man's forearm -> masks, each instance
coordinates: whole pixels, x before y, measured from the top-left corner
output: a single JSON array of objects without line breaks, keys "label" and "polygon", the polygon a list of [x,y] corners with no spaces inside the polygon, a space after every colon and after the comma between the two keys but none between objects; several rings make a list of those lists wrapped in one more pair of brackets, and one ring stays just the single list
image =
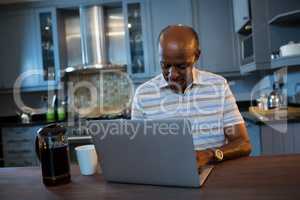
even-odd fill
[{"label": "man's forearm", "polygon": [[[251,151],[251,146],[249,138],[246,127],[243,123],[232,126],[224,128],[224,132],[228,143],[218,148],[219,149],[223,152],[223,160],[227,160],[249,155]],[[208,149],[204,150],[196,151],[198,166],[203,166],[215,160],[214,153],[215,152],[210,149]]]},{"label": "man's forearm", "polygon": [[251,145],[249,141],[241,140],[243,139],[239,139],[237,140],[229,142],[231,143],[226,144],[219,148],[223,153],[224,157],[223,159],[226,160],[232,159],[244,156],[248,156],[251,152]]},{"label": "man's forearm", "polygon": [[[218,148],[219,149],[223,152],[223,160],[228,160],[240,157],[249,155],[251,151],[251,144],[247,141],[238,140],[234,141],[231,141],[233,142],[224,145]],[[207,150],[196,151],[197,159],[198,164],[201,166],[205,165],[214,161],[215,160],[213,151],[210,149],[205,149]]]}]

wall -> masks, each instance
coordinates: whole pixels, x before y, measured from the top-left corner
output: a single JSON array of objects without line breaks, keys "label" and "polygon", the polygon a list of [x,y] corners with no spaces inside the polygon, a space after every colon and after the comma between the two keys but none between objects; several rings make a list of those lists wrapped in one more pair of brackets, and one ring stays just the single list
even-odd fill
[{"label": "wall", "polygon": [[[260,95],[266,94],[267,96],[273,89],[273,83],[278,80],[282,77],[285,84],[284,89],[289,97],[295,95],[295,85],[300,82],[300,71],[295,71],[296,67],[291,68],[283,68],[276,70],[272,73],[268,74],[256,74],[235,78],[229,78],[227,79],[233,92],[235,96],[238,101],[253,100],[257,98]],[[251,100],[251,94],[253,95]]]},{"label": "wall", "polygon": [[[5,93],[0,94],[0,117],[7,116],[14,116],[16,115],[16,111],[18,111],[20,110],[16,104],[15,103],[12,93]],[[47,104],[44,103],[43,100],[44,97],[47,96],[47,92],[29,92],[21,94],[21,97],[24,102],[25,105],[34,108],[39,108],[43,106],[45,107]]]},{"label": "wall", "polygon": [[256,75],[250,75],[246,77],[241,77],[227,78],[227,80],[231,89],[233,94],[235,97],[237,101],[250,101],[251,99],[251,92],[259,82],[260,81],[260,77]]},{"label": "wall", "polygon": [[295,94],[295,85],[298,83],[300,83],[300,72],[289,72],[287,79],[288,79],[288,85],[287,89],[289,96],[294,96]]}]

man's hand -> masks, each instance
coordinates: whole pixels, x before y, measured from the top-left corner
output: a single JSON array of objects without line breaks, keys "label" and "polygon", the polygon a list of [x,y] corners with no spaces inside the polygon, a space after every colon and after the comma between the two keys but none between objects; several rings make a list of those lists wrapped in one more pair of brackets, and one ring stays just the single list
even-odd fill
[{"label": "man's hand", "polygon": [[196,151],[196,155],[198,167],[198,169],[200,169],[211,162],[213,160],[214,156],[213,152],[210,150],[204,150],[202,151]]},{"label": "man's hand", "polygon": [[[243,124],[238,124],[233,126],[224,128],[224,133],[228,143],[219,148],[223,153],[224,154],[224,158],[222,159],[227,160],[237,158],[243,156],[247,156],[250,154],[251,150],[251,145],[247,131],[247,130],[244,124],[242,123]],[[207,150],[196,151],[196,155],[198,167],[200,169],[204,166],[210,163],[214,158],[214,154],[212,150],[206,149]]]}]

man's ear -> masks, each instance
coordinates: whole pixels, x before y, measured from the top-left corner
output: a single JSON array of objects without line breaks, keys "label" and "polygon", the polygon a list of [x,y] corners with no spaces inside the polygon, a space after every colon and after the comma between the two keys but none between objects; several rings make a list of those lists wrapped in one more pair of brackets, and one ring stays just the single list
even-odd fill
[{"label": "man's ear", "polygon": [[201,54],[201,50],[199,49],[197,49],[195,54],[195,58],[197,62]]}]

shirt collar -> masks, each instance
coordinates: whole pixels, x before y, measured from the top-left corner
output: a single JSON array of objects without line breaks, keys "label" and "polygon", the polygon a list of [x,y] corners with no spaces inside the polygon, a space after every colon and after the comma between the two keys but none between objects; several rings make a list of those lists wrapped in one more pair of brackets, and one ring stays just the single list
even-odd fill
[{"label": "shirt collar", "polygon": [[[203,82],[203,77],[201,75],[201,71],[195,67],[193,67],[192,76],[193,74],[193,80],[192,85],[195,85],[206,84],[204,80]],[[162,74],[161,73],[161,77],[159,85],[160,88],[164,88],[168,87],[168,83],[167,82],[164,78]]]}]

